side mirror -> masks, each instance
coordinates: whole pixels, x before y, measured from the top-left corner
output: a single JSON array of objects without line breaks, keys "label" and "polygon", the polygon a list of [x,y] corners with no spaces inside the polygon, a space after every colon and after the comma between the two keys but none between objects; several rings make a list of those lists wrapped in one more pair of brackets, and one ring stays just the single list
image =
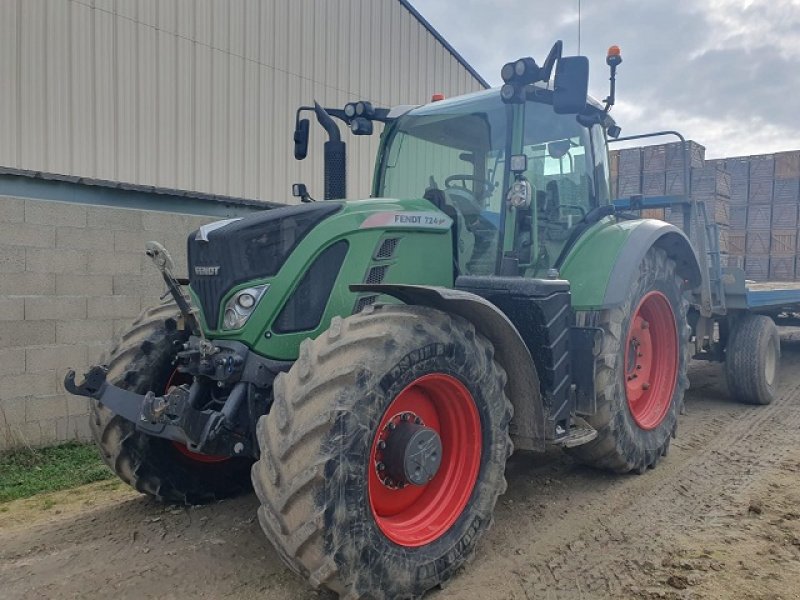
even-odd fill
[{"label": "side mirror", "polygon": [[297,121],[296,127],[293,138],[294,142],[294,153],[295,159],[300,160],[306,159],[308,147],[310,124],[309,119],[304,118]]},{"label": "side mirror", "polygon": [[296,183],[292,185],[292,196],[299,198],[302,202],[306,203],[314,201],[308,193],[306,185],[302,183]]},{"label": "side mirror", "polygon": [[585,109],[588,91],[589,71],[589,62],[587,57],[583,56],[563,57],[557,62],[554,83],[553,103],[554,111],[558,114],[579,114]]}]

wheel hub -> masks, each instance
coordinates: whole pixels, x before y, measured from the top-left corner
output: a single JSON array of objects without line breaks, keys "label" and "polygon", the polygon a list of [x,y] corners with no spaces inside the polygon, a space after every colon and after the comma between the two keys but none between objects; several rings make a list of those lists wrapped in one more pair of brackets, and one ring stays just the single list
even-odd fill
[{"label": "wheel hub", "polygon": [[441,464],[442,454],[442,443],[439,434],[433,429],[425,426],[421,419],[412,413],[406,412],[392,418],[380,433],[375,455],[375,463],[379,478],[384,485],[390,488],[402,488],[409,484],[423,487],[435,477]]},{"label": "wheel hub", "polygon": [[643,297],[633,314],[625,348],[624,367],[625,391],[631,415],[638,426],[646,430],[655,429],[663,420],[669,409],[677,382],[679,366],[679,345],[676,321],[669,300],[661,291],[651,291]]}]

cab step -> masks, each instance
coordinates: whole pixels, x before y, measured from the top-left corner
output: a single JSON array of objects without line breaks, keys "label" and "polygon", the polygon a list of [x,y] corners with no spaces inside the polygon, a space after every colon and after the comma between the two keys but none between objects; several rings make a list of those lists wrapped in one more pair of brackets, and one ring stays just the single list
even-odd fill
[{"label": "cab step", "polygon": [[598,432],[596,430],[587,424],[585,424],[579,427],[574,427],[564,436],[554,441],[554,444],[561,447],[570,448],[577,447],[592,441],[597,438]]}]

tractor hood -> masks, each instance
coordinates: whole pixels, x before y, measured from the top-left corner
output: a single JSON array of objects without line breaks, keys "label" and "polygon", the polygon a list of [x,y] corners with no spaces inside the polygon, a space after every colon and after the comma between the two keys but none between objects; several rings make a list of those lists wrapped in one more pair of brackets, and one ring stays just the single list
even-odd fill
[{"label": "tractor hood", "polygon": [[282,207],[266,211],[248,218],[216,222],[202,227],[190,235],[188,241],[189,274],[191,287],[201,304],[206,320],[212,327],[218,322],[221,300],[228,291],[238,284],[275,275],[298,244],[319,222],[342,209],[344,202],[325,202]]},{"label": "tractor hood", "polygon": [[[365,283],[411,283],[451,286],[454,278],[452,218],[422,198],[401,199],[372,198],[352,201],[328,201],[282,207],[243,218],[210,223],[191,233],[187,242],[191,300],[199,310],[200,325],[209,338],[237,340],[266,357],[282,360],[294,359],[300,340],[323,332],[334,315],[347,316],[378,300],[376,295],[351,290],[350,285]],[[237,293],[251,294],[247,301],[251,309],[244,320],[225,322],[224,315],[227,309],[240,310]]]}]

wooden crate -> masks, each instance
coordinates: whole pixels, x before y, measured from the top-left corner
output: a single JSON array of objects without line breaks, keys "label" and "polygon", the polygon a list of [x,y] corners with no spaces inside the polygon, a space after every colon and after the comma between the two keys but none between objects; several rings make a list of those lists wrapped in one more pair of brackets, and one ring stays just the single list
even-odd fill
[{"label": "wooden crate", "polygon": [[620,177],[634,176],[639,177],[642,169],[642,147],[637,147],[635,148],[627,148],[619,150],[619,165],[618,170]]},{"label": "wooden crate", "polygon": [[618,182],[618,198],[627,198],[633,195],[640,194],[642,193],[641,186],[641,178],[639,174],[635,175],[620,175]]},{"label": "wooden crate", "polygon": [[746,231],[733,229],[729,231],[728,238],[728,251],[729,255],[742,256],[746,255]]},{"label": "wooden crate", "polygon": [[666,219],[666,208],[651,208],[649,209],[643,209],[641,212],[641,217],[646,218],[662,220],[662,221]]},{"label": "wooden crate", "polygon": [[800,149],[793,151],[783,152],[775,154],[775,171],[774,175],[776,180],[785,179],[800,178]]},{"label": "wooden crate", "polygon": [[733,183],[745,183],[745,188],[749,179],[750,167],[750,157],[745,156],[743,157],[733,157],[725,159],[725,168],[728,173],[730,173]]},{"label": "wooden crate", "polygon": [[796,273],[796,263],[797,257],[793,255],[791,256],[771,256],[769,264],[769,279],[773,281],[794,281]]},{"label": "wooden crate", "polygon": [[790,179],[776,179],[773,184],[773,201],[777,203],[797,203],[800,199],[800,179],[796,178],[792,178]]},{"label": "wooden crate", "polygon": [[772,221],[772,205],[752,205],[747,207],[747,228],[750,229],[765,230],[770,229]]},{"label": "wooden crate", "polygon": [[609,150],[609,169],[612,180],[613,179],[617,178],[619,174],[619,150]]},{"label": "wooden crate", "polygon": [[771,204],[773,199],[773,180],[771,179],[757,180],[751,179],[749,183],[748,192],[748,204]]},{"label": "wooden crate", "polygon": [[645,196],[663,196],[665,193],[665,174],[662,170],[661,172],[642,172],[642,194]]},{"label": "wooden crate", "polygon": [[770,252],[771,232],[768,230],[756,230],[748,229],[746,240],[746,254],[748,257],[753,256],[768,256]]},{"label": "wooden crate", "polygon": [[730,253],[730,231],[727,226],[718,224],[719,242],[719,251],[726,254]]},{"label": "wooden crate", "polygon": [[666,149],[665,145],[644,146],[642,153],[642,173],[649,173],[660,172],[663,173],[666,169]]},{"label": "wooden crate", "polygon": [[751,183],[754,179],[773,180],[775,173],[775,162],[774,155],[770,154],[761,155],[751,156],[749,161],[750,165],[749,176]]},{"label": "wooden crate", "polygon": [[798,223],[798,215],[800,211],[800,205],[797,203],[783,204],[785,203],[775,203],[772,207],[772,229],[793,229],[797,227]]},{"label": "wooden crate", "polygon": [[731,204],[729,210],[730,220],[730,225],[732,229],[745,230],[747,226],[747,212],[748,208],[747,206],[735,205]]},{"label": "wooden crate", "polygon": [[771,230],[770,254],[774,256],[794,256],[797,252],[797,229],[777,230]]},{"label": "wooden crate", "polygon": [[716,162],[708,163],[703,169],[692,169],[691,178],[692,193],[711,193],[730,197],[731,191],[731,177],[724,169],[720,162]]},{"label": "wooden crate", "polygon": [[769,277],[769,256],[752,256],[748,255],[745,259],[745,273],[747,279],[758,281],[766,281]]},{"label": "wooden crate", "polygon": [[748,203],[749,185],[748,180],[746,179],[740,182],[732,180],[731,185],[730,199],[732,204],[741,205],[745,205]]},{"label": "wooden crate", "polygon": [[665,191],[666,195],[681,195],[685,194],[686,185],[684,179],[684,171],[679,169],[680,170],[672,170],[666,171],[665,178],[666,178],[665,187]]},{"label": "wooden crate", "polygon": [[[681,170],[683,167],[683,152],[681,142],[675,142],[666,144],[666,170]],[[692,140],[685,142],[688,150],[687,163],[687,167],[692,168],[702,168],[705,160],[705,147]]]},{"label": "wooden crate", "polygon": [[743,255],[723,254],[725,255],[721,255],[721,263],[723,267],[733,268],[744,269],[745,264],[745,260]]}]

